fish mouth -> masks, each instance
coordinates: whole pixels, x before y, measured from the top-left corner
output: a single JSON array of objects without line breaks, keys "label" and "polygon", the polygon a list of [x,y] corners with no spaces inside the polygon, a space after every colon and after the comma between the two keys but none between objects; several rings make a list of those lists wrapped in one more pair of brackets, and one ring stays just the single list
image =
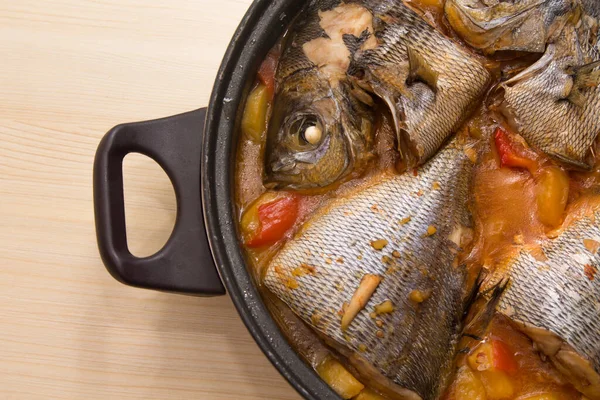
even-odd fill
[{"label": "fish mouth", "polygon": [[331,146],[335,147],[337,142],[328,135],[314,148],[307,151],[296,151],[292,148],[285,148],[284,155],[277,157],[278,151],[272,153],[272,160],[267,165],[263,185],[270,189],[278,189],[287,188],[299,190],[329,189],[351,171],[354,165],[351,151],[346,153],[346,158],[340,166],[335,169],[336,173],[330,173],[328,166],[335,165],[336,160],[330,160],[329,150]]},{"label": "fish mouth", "polygon": [[448,0],[445,6],[445,13],[454,31],[471,46],[490,54],[506,51],[522,51],[536,53],[543,53],[547,42],[567,23],[570,14],[577,13],[575,2],[571,0],[565,0],[550,2],[546,0],[539,0],[527,2],[519,2],[489,1],[481,0],[468,2],[464,0]]},{"label": "fish mouth", "polygon": [[296,168],[297,164],[292,158],[285,158],[277,160],[271,164],[271,172],[275,174],[284,173],[293,173],[294,169]]},{"label": "fish mouth", "polygon": [[297,167],[297,163],[291,158],[283,158],[285,159],[280,159],[270,164],[270,167],[266,173],[263,182],[263,186],[268,189],[279,189],[296,184],[301,180]]}]

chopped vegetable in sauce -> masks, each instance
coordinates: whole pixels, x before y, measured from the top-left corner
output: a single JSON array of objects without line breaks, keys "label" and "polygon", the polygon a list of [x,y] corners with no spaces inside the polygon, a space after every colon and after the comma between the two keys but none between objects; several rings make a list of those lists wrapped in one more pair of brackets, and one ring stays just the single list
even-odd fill
[{"label": "chopped vegetable in sauce", "polygon": [[[403,305],[377,296],[388,279],[398,279],[398,264],[406,261],[421,271],[427,285],[412,285],[402,294],[416,314],[433,303],[435,295],[429,284],[437,279],[419,264],[417,253],[395,251],[406,238],[394,234],[408,227],[427,242],[446,237],[456,256],[453,267],[466,269],[474,281],[481,269],[481,276],[509,270],[507,261],[526,248],[536,260],[548,260],[540,244],[555,237],[582,212],[600,205],[600,145],[595,145],[593,168],[589,171],[574,168],[533,147],[518,128],[518,122],[502,118],[494,90],[479,109],[466,119],[456,134],[462,156],[468,159],[473,178],[468,207],[473,216],[473,226],[455,226],[450,235],[444,233],[444,224],[422,221],[412,209],[396,216],[374,198],[369,206],[371,218],[389,219],[395,225],[389,232],[374,234],[355,252],[356,243],[348,243],[335,254],[322,254],[323,263],[296,263],[293,270],[280,274],[281,281],[289,292],[311,294],[306,282],[317,275],[376,254],[382,265],[381,274],[363,272],[362,265],[354,280],[339,279],[330,291],[346,296],[333,307],[313,310],[307,322],[323,325],[327,315],[335,315],[335,328],[342,331],[347,342],[353,344],[359,358],[390,339],[399,326],[388,323]],[[373,158],[364,158],[369,167],[348,176],[328,188],[297,191],[275,191],[272,186],[264,185],[266,134],[277,88],[277,70],[282,51],[278,44],[264,59],[245,104],[240,124],[241,136],[236,164],[236,203],[240,212],[239,226],[254,276],[261,290],[267,291],[262,282],[265,267],[283,245],[310,227],[312,217],[328,212],[328,206],[334,199],[346,197],[401,173],[422,177],[422,169],[412,167],[404,138],[396,135],[394,118],[384,103],[363,88],[353,87],[354,95],[364,103],[375,107]],[[455,360],[455,373],[441,400],[587,400],[541,351],[513,320],[497,311],[483,337],[461,337],[461,349]],[[364,376],[356,372],[356,361],[344,354],[338,358],[332,356],[336,351],[315,339],[332,354],[313,349],[300,353],[343,399],[366,400],[396,399],[382,388],[381,377]],[[328,141],[331,134],[321,121],[306,118],[297,122],[300,135],[292,145],[300,149],[295,167],[312,158],[309,153]],[[509,54],[478,56],[492,73],[495,84],[502,82],[535,61]],[[406,3],[419,10],[426,21],[447,35],[454,36],[444,18],[442,0],[411,0]],[[420,69],[411,72],[407,85],[431,86],[438,78],[419,54],[411,54]],[[413,189],[410,195],[418,201],[428,202],[432,193],[440,193],[449,188],[436,176],[424,185]],[[366,315],[378,341],[369,345],[351,331]],[[581,264],[581,276],[590,283],[599,280],[598,265],[586,261]],[[596,256],[600,248],[600,238],[592,236],[578,239],[590,256]],[[362,24],[368,22],[363,12],[352,6]],[[304,344],[305,338],[292,336],[289,341]],[[331,25],[341,23],[332,17]],[[362,129],[372,126],[363,121]],[[323,167],[322,174],[331,172]]]}]

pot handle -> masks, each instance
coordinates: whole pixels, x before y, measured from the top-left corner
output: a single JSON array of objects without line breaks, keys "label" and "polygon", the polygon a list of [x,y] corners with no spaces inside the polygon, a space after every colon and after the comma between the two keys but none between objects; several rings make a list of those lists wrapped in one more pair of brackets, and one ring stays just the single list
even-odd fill
[{"label": "pot handle", "polygon": [[[101,257],[107,269],[115,279],[132,286],[196,295],[222,295],[225,290],[215,267],[207,239],[202,211],[200,178],[201,148],[206,108],[166,118],[150,121],[118,125],[109,131],[100,143],[95,156],[93,178],[95,216],[97,240]],[[177,216],[173,231],[165,246],[154,255],[143,258],[134,257],[129,250],[127,243],[123,188],[123,172],[122,163],[125,156],[132,152],[141,153],[155,160],[166,172],[174,187],[177,200]]]}]

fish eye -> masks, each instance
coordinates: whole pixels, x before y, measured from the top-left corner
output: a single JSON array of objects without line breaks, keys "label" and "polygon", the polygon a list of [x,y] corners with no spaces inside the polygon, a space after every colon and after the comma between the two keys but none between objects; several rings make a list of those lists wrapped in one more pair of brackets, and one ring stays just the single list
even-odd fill
[{"label": "fish eye", "polygon": [[322,137],[322,131],[320,127],[318,126],[308,126],[304,131],[303,135],[302,136],[305,141],[309,143],[314,145],[320,142],[320,141]]},{"label": "fish eye", "polygon": [[297,140],[299,145],[305,146],[307,145],[314,146],[319,144],[323,137],[323,130],[322,126],[316,118],[312,116],[303,116],[292,123],[290,130],[290,134],[294,136]]}]

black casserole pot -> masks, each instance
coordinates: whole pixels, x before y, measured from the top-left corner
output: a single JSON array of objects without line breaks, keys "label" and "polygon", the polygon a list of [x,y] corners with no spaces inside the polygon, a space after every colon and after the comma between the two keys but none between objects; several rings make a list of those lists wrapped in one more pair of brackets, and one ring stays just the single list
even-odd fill
[{"label": "black casserole pot", "polygon": [[[239,123],[245,100],[259,65],[305,2],[300,0],[255,0],[241,22],[228,48],[218,72],[208,107],[172,117],[151,121],[119,125],[107,133],[98,147],[94,167],[94,196],[97,239],[102,260],[113,277],[126,284],[138,287],[194,295],[222,295],[227,291],[249,331],[271,362],[301,395],[308,399],[340,399],[293,350],[281,333],[265,307],[249,273],[239,239],[234,200],[234,165]],[[122,160],[130,152],[142,153],[154,159],[166,172],[173,183],[177,200],[177,217],[174,229],[166,245],[155,255],[144,258],[133,257],[127,247],[123,190]]]}]

